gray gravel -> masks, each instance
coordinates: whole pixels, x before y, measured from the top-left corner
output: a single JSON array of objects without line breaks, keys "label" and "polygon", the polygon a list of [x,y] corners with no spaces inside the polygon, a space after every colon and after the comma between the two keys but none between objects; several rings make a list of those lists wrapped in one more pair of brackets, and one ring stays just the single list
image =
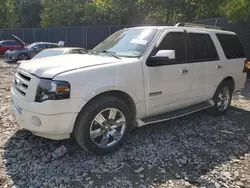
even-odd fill
[{"label": "gray gravel", "polygon": [[[250,81],[246,85],[246,89],[234,95],[233,105],[226,116],[219,117],[213,117],[205,112],[201,112],[172,121],[151,125],[135,130],[125,145],[118,151],[112,154],[101,157],[91,156],[78,147],[72,140],[58,141],[53,141],[37,137],[22,129],[15,121],[11,114],[10,103],[10,86],[13,73],[16,68],[14,64],[10,65],[0,62],[0,106],[0,133],[0,187],[8,188],[9,187],[55,187],[59,188],[72,187],[99,187],[103,188],[130,187],[146,188],[151,187],[174,187],[178,188],[187,187],[203,187],[214,188],[233,187],[237,188],[246,187],[250,187],[250,129],[249,125],[250,117]],[[62,144],[68,148],[68,153],[60,158],[54,159],[50,154]]]}]

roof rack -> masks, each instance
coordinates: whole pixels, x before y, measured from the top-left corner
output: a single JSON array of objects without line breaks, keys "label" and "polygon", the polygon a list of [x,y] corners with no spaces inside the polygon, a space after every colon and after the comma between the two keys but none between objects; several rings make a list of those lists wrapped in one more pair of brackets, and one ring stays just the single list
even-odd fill
[{"label": "roof rack", "polygon": [[216,26],[207,25],[203,24],[189,23],[185,22],[182,22],[178,23],[174,26],[177,27],[192,27],[203,28],[210,29],[223,30],[223,28]]}]

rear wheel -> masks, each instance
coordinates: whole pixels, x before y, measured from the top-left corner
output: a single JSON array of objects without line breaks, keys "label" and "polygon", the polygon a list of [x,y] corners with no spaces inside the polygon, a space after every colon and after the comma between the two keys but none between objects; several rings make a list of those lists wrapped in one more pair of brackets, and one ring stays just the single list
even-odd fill
[{"label": "rear wheel", "polygon": [[120,100],[113,97],[104,97],[93,101],[82,111],[79,114],[75,124],[74,133],[75,138],[79,145],[88,152],[93,154],[100,155],[106,154],[112,152],[120,147],[127,137],[131,129],[132,122],[132,118],[131,113],[129,109],[124,102]]},{"label": "rear wheel", "polygon": [[21,54],[19,54],[17,59],[20,60],[29,60],[29,56],[27,54],[23,53]]},{"label": "rear wheel", "polygon": [[232,83],[228,81],[224,81],[226,82],[222,82],[217,89],[213,99],[214,103],[215,103],[211,110],[214,115],[221,115],[225,114],[229,107],[231,103],[232,95],[233,91],[232,87]]}]

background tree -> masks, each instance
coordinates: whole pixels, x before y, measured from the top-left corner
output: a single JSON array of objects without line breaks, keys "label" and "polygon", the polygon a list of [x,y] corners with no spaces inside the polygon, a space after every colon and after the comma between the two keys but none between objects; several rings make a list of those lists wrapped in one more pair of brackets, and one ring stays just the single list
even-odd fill
[{"label": "background tree", "polygon": [[84,0],[53,0],[41,0],[42,10],[40,15],[41,19],[41,26],[43,27],[70,26],[77,25],[81,25],[84,15],[84,9],[86,1]]},{"label": "background tree", "polygon": [[13,0],[0,0],[0,27],[4,28],[7,27],[16,27],[16,17],[13,12],[14,12],[14,4]]},{"label": "background tree", "polygon": [[230,20],[235,21],[239,21],[248,19],[250,16],[250,0],[227,0],[221,4],[220,9],[225,16]]},{"label": "background tree", "polygon": [[147,23],[150,24],[163,24],[170,23],[172,24],[181,21],[191,21],[226,16],[229,20],[236,21],[245,20],[250,17],[250,0],[0,0],[0,28],[27,27],[50,27],[69,26],[92,25],[104,25],[108,24],[119,25],[131,25]]},{"label": "background tree", "polygon": [[13,16],[17,17],[16,18],[16,25],[19,27],[26,28],[35,27],[39,27],[40,25],[40,16],[39,14],[41,10],[41,7],[40,0],[14,0],[14,7]]}]

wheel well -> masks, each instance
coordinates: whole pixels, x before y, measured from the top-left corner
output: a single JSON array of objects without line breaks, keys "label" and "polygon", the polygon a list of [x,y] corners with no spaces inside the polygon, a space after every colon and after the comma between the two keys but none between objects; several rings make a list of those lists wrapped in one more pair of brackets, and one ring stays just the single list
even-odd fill
[{"label": "wheel well", "polygon": [[232,89],[233,92],[235,89],[235,82],[233,78],[231,77],[225,77],[227,78],[223,79],[221,83],[224,82],[229,82],[233,85],[231,85]]},{"label": "wheel well", "polygon": [[98,98],[107,96],[111,96],[119,99],[125,103],[128,107],[130,110],[132,114],[134,120],[136,117],[136,106],[134,101],[131,96],[124,92],[116,90],[112,90],[112,91],[103,92],[103,93],[97,95],[88,101],[86,105],[82,108],[85,108],[92,101]]}]

